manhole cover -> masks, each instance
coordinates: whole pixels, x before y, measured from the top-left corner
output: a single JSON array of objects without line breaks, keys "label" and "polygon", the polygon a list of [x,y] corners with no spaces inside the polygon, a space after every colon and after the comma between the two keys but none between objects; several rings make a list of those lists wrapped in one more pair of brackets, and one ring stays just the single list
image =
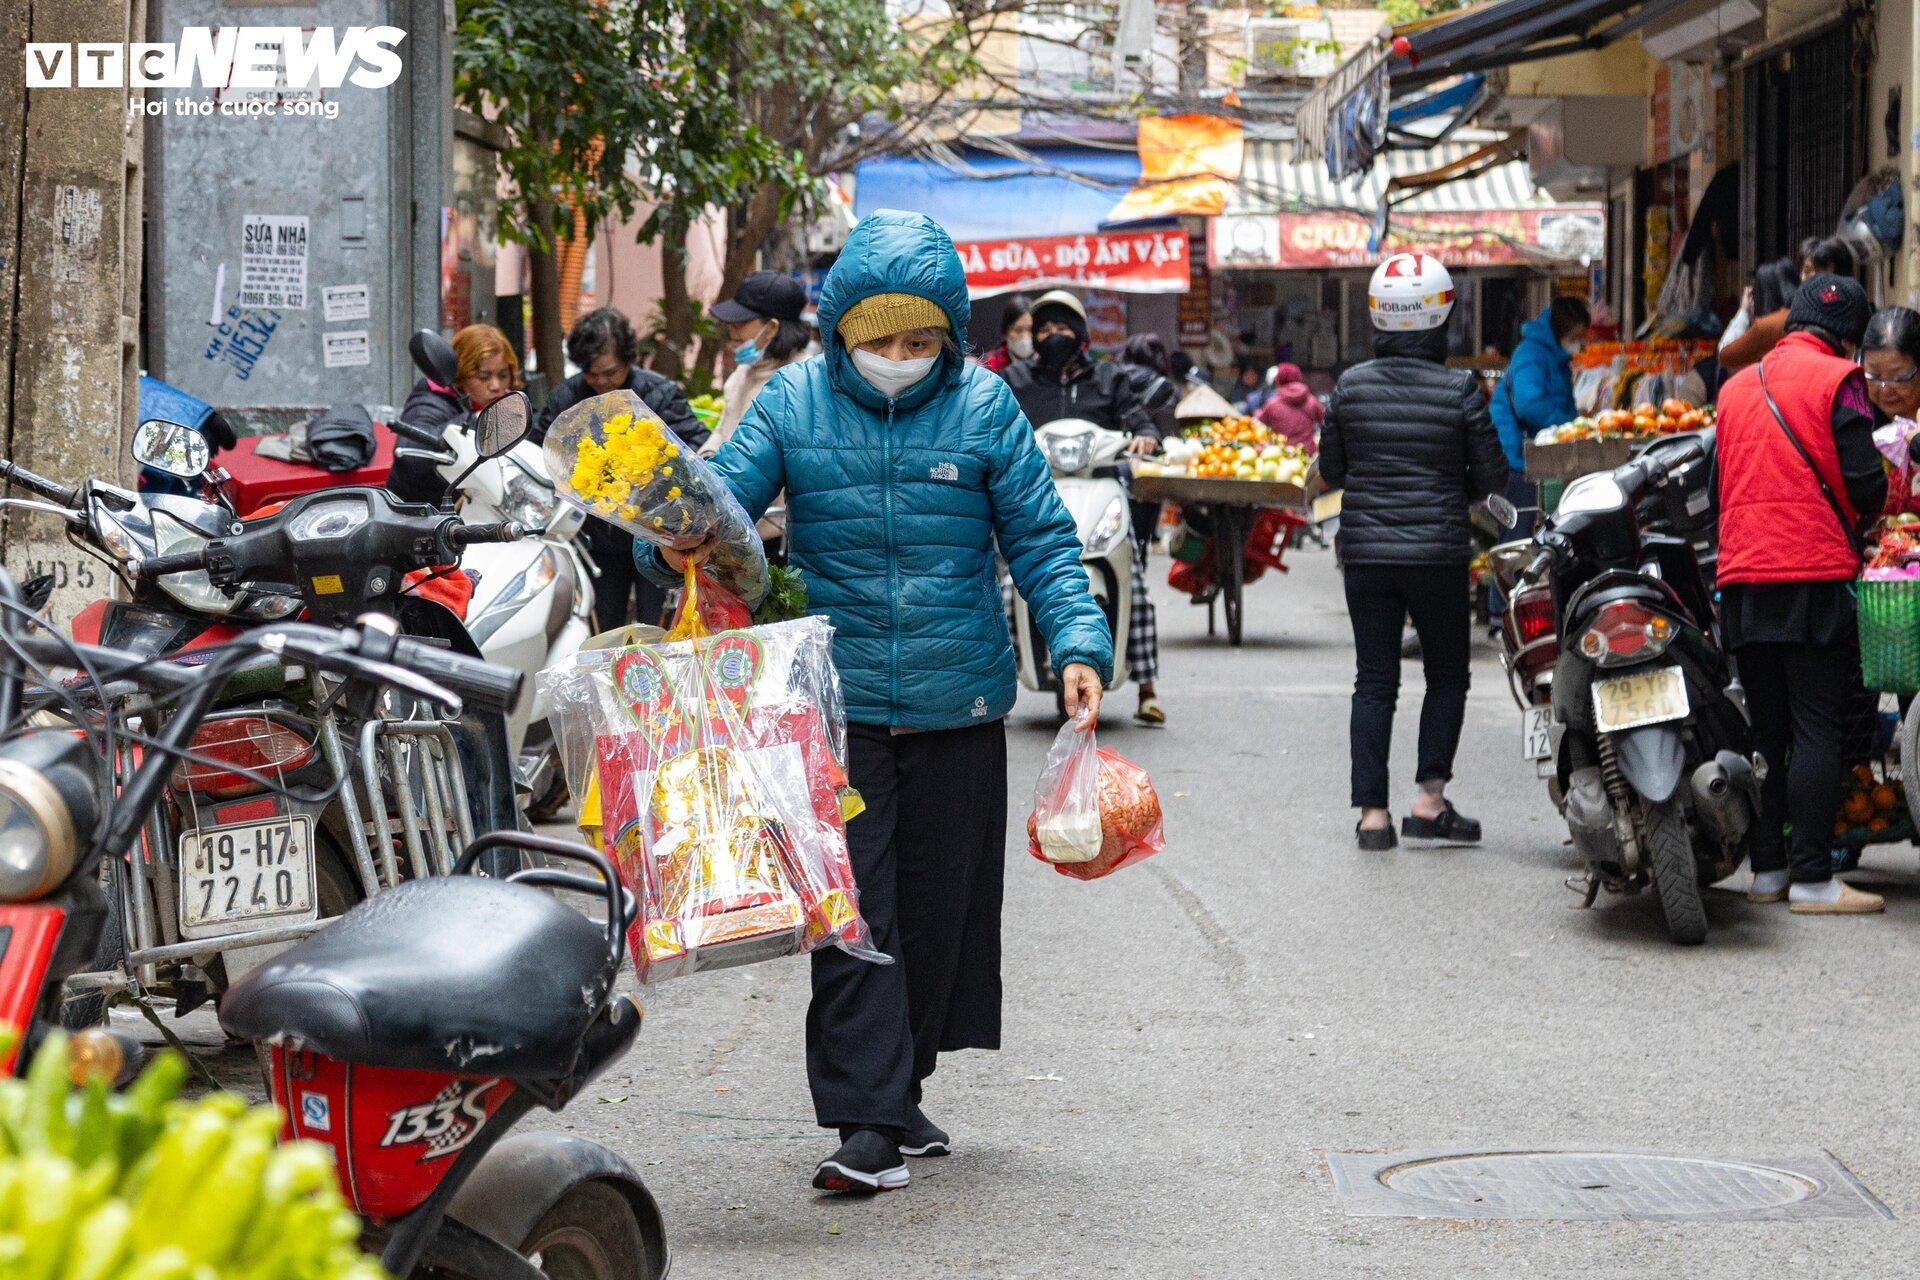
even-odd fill
[{"label": "manhole cover", "polygon": [[1638,1152],[1561,1151],[1499,1151],[1381,1155],[1334,1153],[1327,1158],[1337,1192],[1353,1215],[1570,1220],[1790,1220],[1808,1218],[1891,1218],[1892,1214],[1827,1153],[1783,1159],[1749,1160]]}]

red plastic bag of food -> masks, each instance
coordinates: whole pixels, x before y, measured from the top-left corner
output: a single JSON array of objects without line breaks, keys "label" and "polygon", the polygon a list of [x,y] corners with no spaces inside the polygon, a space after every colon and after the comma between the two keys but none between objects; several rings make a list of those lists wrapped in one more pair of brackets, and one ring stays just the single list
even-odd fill
[{"label": "red plastic bag of food", "polygon": [[1038,784],[1028,823],[1029,853],[1064,875],[1083,880],[1098,879],[1155,854],[1165,848],[1161,806],[1147,771],[1117,752],[1098,747],[1094,732],[1070,722],[1057,735]]}]

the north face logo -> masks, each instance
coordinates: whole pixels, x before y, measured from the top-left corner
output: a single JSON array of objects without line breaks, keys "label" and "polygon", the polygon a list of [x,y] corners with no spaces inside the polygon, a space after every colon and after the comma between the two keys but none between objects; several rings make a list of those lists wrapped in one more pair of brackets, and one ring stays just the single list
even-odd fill
[{"label": "the north face logo", "polygon": [[930,470],[929,475],[932,480],[946,482],[957,482],[959,478],[959,470],[956,464],[950,461],[946,461],[935,465]]}]

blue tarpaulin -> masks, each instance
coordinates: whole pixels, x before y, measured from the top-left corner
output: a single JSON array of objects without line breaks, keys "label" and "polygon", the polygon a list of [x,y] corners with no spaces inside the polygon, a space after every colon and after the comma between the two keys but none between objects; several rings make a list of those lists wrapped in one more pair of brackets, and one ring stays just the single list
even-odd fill
[{"label": "blue tarpaulin", "polygon": [[926,213],[944,226],[956,242],[1085,234],[1094,232],[1141,175],[1136,151],[1066,146],[1031,148],[1034,161],[961,148],[950,165],[918,156],[878,158],[861,163],[856,170],[855,213],[862,217],[881,208]]}]

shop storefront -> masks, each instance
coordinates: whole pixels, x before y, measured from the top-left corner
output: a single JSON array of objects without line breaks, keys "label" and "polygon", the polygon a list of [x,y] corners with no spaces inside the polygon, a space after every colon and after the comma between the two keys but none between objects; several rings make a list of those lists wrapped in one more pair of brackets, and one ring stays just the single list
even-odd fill
[{"label": "shop storefront", "polygon": [[[1436,256],[1452,270],[1460,294],[1450,325],[1456,355],[1509,350],[1523,321],[1547,303],[1561,278],[1584,277],[1605,253],[1605,215],[1599,204],[1560,204],[1534,187],[1521,160],[1490,164],[1470,176],[1404,194],[1407,184],[1475,155],[1485,144],[1470,142],[1387,153],[1360,183],[1333,185],[1320,164],[1290,162],[1284,144],[1251,144],[1241,186],[1227,213],[1210,221],[1209,267],[1237,330],[1253,330],[1257,347],[1326,377],[1371,353],[1365,288],[1373,267],[1391,253],[1412,250]],[[1398,191],[1400,195],[1383,220],[1378,209]]]}]

